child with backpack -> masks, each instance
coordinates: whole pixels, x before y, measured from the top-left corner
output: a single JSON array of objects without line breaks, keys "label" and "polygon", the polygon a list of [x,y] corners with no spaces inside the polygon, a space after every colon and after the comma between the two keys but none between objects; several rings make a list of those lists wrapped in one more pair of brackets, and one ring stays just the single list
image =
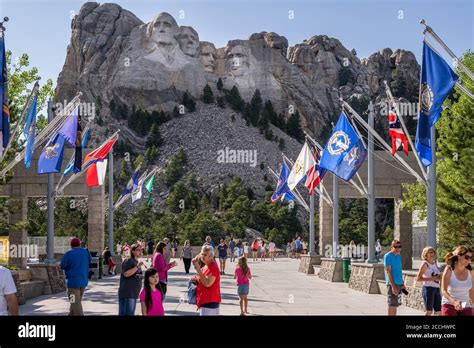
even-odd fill
[{"label": "child with backpack", "polygon": [[247,263],[247,260],[244,256],[238,259],[238,264],[235,270],[234,274],[234,278],[236,281],[238,289],[239,301],[241,312],[240,316],[245,316],[245,314],[249,314],[248,309],[248,298],[247,298],[249,291],[249,285],[251,277],[251,273]]}]

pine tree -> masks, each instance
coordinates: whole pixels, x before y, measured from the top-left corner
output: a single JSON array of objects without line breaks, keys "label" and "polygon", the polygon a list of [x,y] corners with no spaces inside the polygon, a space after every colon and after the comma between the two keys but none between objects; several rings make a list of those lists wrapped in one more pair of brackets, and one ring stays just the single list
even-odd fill
[{"label": "pine tree", "polygon": [[153,123],[146,143],[146,147],[151,147],[153,146],[158,147],[163,144],[163,140],[160,133],[158,124],[157,123]]},{"label": "pine tree", "polygon": [[223,87],[223,82],[221,78],[219,78],[217,82],[217,89],[220,91],[222,91]]},{"label": "pine tree", "polygon": [[255,126],[259,124],[260,113],[262,108],[262,102],[261,95],[259,89],[256,89],[254,93],[250,102],[250,108],[249,119],[251,123]]},{"label": "pine tree", "polygon": [[209,104],[214,102],[214,98],[212,90],[208,84],[207,83],[203,90],[203,96],[202,98],[204,103],[205,103]]},{"label": "pine tree", "polygon": [[300,141],[303,141],[305,136],[300,123],[300,116],[299,111],[297,111],[289,117],[286,126],[287,134],[288,134],[293,137]]},{"label": "pine tree", "polygon": [[226,94],[226,100],[229,104],[233,110],[241,112],[244,111],[245,105],[245,101],[241,98],[240,93],[237,87],[233,86],[231,90]]},{"label": "pine tree", "polygon": [[185,92],[183,96],[182,103],[190,113],[195,111],[196,107],[196,105],[195,101],[191,98],[187,92]]}]

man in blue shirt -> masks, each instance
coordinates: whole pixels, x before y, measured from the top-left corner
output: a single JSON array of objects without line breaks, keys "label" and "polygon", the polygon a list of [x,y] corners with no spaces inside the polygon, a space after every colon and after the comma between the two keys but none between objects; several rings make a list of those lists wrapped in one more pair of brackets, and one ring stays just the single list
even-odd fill
[{"label": "man in blue shirt", "polygon": [[88,284],[89,266],[91,262],[91,256],[87,249],[82,248],[80,238],[73,238],[71,241],[71,247],[72,249],[66,252],[61,262],[60,267],[65,271],[67,286],[67,291],[70,304],[70,316],[83,316],[82,299],[84,291]]},{"label": "man in blue shirt", "polygon": [[384,255],[384,270],[387,288],[388,302],[388,316],[395,316],[397,313],[397,308],[400,304],[401,300],[401,293],[405,287],[403,280],[402,267],[402,259],[400,254],[401,250],[401,243],[397,240],[393,240],[391,244],[391,251]]}]

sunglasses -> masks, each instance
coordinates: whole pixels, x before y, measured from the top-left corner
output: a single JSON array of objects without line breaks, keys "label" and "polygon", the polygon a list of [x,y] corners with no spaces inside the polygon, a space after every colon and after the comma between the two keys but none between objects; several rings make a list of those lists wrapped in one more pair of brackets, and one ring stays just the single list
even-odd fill
[{"label": "sunglasses", "polygon": [[467,260],[472,260],[472,256],[468,255],[464,255],[464,258]]},{"label": "sunglasses", "polygon": [[393,246],[393,248],[398,249],[402,248],[402,246],[400,245],[395,245],[397,246]]}]

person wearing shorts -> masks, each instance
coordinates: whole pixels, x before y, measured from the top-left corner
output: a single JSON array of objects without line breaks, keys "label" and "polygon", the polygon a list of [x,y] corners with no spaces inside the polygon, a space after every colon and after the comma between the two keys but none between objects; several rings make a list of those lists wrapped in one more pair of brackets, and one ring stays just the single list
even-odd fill
[{"label": "person wearing shorts", "polygon": [[402,261],[400,253],[401,249],[401,243],[397,240],[393,240],[391,244],[391,251],[384,255],[384,270],[387,288],[388,304],[388,316],[395,316],[397,313],[397,308],[401,303],[401,293],[405,286],[403,281],[402,268]]},{"label": "person wearing shorts", "polygon": [[228,247],[224,240],[225,239],[220,239],[220,243],[217,248],[218,249],[218,253],[220,266],[220,274],[223,275],[225,274],[225,268],[228,250]]},{"label": "person wearing shorts", "polygon": [[247,262],[247,258],[242,257],[238,259],[238,264],[234,272],[234,279],[236,279],[237,286],[237,290],[239,297],[239,302],[241,311],[240,315],[244,316],[249,313],[248,310],[248,301],[249,285],[251,277],[251,272],[248,266]]}]

